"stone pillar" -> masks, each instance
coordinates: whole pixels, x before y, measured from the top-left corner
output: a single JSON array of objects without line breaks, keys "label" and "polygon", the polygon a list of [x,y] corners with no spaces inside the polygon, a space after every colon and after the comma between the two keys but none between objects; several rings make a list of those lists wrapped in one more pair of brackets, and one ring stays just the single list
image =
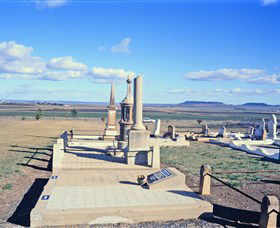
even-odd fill
[{"label": "stone pillar", "polygon": [[202,134],[204,134],[208,133],[208,125],[204,124],[203,126],[202,124]]},{"label": "stone pillar", "polygon": [[160,127],[161,121],[159,118],[158,121],[157,119],[155,123],[154,134],[153,132],[154,137],[159,137],[160,133]]},{"label": "stone pillar", "polygon": [[143,112],[142,107],[142,76],[137,76],[134,80],[134,104],[133,115],[134,123],[132,127],[133,130],[145,130],[145,128],[142,121]]},{"label": "stone pillar", "polygon": [[158,146],[153,146],[151,150],[152,155],[151,162],[151,167],[154,168],[160,168],[160,147]]},{"label": "stone pillar", "polygon": [[142,122],[142,76],[139,76],[134,79],[134,110],[133,108],[134,113],[133,114],[134,118],[133,120],[134,122],[130,131],[129,130],[128,139],[128,151],[126,151],[126,155],[125,155],[127,163],[130,164],[142,164],[142,166],[145,162],[147,166],[148,164],[148,157],[147,153],[150,149],[149,144],[149,131],[146,130]]},{"label": "stone pillar", "polygon": [[202,165],[200,169],[200,178],[199,189],[199,193],[202,195],[210,195],[211,193],[211,177],[207,174],[211,174],[212,173],[211,166],[209,165]]},{"label": "stone pillar", "polygon": [[115,105],[115,86],[113,83],[111,86],[110,102],[108,107],[107,108],[107,113],[108,111],[107,118],[107,122],[105,132],[103,138],[105,140],[114,140],[118,134],[117,132],[116,125],[116,112],[117,108]]},{"label": "stone pillar", "polygon": [[125,145],[128,138],[128,132],[133,124],[132,107],[133,109],[133,98],[131,89],[131,85],[132,81],[130,75],[128,75],[127,80],[127,94],[120,104],[121,106],[121,119],[119,123],[120,125],[120,132],[119,139],[120,145]]},{"label": "stone pillar", "polygon": [[218,136],[219,137],[227,137],[226,127],[222,127],[219,129]]},{"label": "stone pillar", "polygon": [[261,208],[261,215],[259,225],[259,227],[264,228],[276,228],[277,226],[277,216],[279,212],[279,202],[276,196],[264,196],[262,201]]},{"label": "stone pillar", "polygon": [[277,138],[276,137],[277,127],[277,120],[275,115],[273,114],[272,114],[268,123],[268,138],[273,139]]}]

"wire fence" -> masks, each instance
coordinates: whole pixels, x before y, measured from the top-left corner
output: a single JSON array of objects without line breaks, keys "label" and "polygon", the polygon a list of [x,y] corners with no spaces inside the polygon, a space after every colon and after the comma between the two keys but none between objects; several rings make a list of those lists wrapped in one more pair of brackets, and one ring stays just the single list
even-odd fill
[{"label": "wire fence", "polygon": [[[224,181],[217,177],[211,174],[228,174],[245,173],[266,173],[264,172],[271,173],[280,172],[280,170],[242,170],[240,171],[222,171],[210,173],[206,173],[204,176],[208,175],[210,177],[223,184],[224,185],[237,192],[249,199],[259,204],[261,204],[263,203],[259,200],[248,194],[233,186],[229,183]],[[280,215],[280,212],[274,209],[270,212],[274,212]]]}]

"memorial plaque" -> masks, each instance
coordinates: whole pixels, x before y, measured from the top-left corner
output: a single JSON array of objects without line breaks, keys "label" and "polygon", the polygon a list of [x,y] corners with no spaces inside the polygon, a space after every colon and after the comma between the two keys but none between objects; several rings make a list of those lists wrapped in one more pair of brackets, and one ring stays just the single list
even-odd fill
[{"label": "memorial plaque", "polygon": [[166,169],[163,169],[155,173],[151,174],[147,176],[147,180],[148,184],[151,184],[159,182],[170,178],[174,176],[174,175],[170,170]]}]

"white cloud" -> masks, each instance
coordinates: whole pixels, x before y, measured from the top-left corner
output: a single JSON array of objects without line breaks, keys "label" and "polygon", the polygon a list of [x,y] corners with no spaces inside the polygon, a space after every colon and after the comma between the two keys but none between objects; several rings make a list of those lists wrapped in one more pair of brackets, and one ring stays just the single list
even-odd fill
[{"label": "white cloud", "polygon": [[222,68],[224,69],[220,69],[212,71],[205,71],[203,70],[195,72],[189,72],[185,74],[185,78],[191,80],[210,81],[230,80],[244,80],[249,78],[254,77],[263,73],[263,70],[255,69],[248,69],[246,68],[238,70],[239,69],[226,68]]},{"label": "white cloud", "polygon": [[87,70],[87,66],[86,65],[82,63],[76,62],[74,60],[71,56],[64,56],[66,57],[61,57],[53,58],[50,60],[46,66],[47,66],[47,68],[59,70],[67,70],[82,71]]},{"label": "white cloud", "polygon": [[25,47],[24,45],[18,44],[14,41],[9,41],[11,42],[4,42],[0,43],[0,73],[16,73],[31,74],[42,73],[45,67],[45,63],[39,57],[31,56],[33,49],[32,47]]},{"label": "white cloud", "polygon": [[70,1],[66,0],[38,0],[40,1],[36,1],[36,7],[39,8],[55,8],[60,7],[65,5]]},{"label": "white cloud", "polygon": [[98,82],[104,82],[104,83],[108,82],[121,80],[125,80],[128,74],[132,75],[133,77],[135,74],[135,73],[131,71],[126,71],[123,69],[104,68],[100,67],[93,67],[93,69],[87,73],[93,79]]},{"label": "white cloud", "polygon": [[275,4],[279,2],[278,0],[261,0],[262,5],[266,6],[269,5]]},{"label": "white cloud", "polygon": [[220,69],[211,71],[206,71],[202,70],[194,72],[189,72],[185,74],[185,79],[189,80],[198,81],[218,81],[235,80],[239,80],[247,82],[262,84],[276,84],[280,83],[280,74],[265,75],[267,74],[264,70],[256,69],[248,69],[246,68],[242,69],[222,68],[224,69]]},{"label": "white cloud", "polygon": [[271,75],[268,75],[260,77],[254,78],[247,81],[260,84],[279,84],[280,82],[280,74],[275,74]]},{"label": "white cloud", "polygon": [[169,94],[173,94],[185,96],[224,96],[226,95],[231,96],[235,95],[236,96],[246,95],[247,96],[264,95],[271,94],[280,94],[280,89],[271,90],[255,89],[243,89],[239,88],[229,89],[223,89],[217,88],[219,89],[210,90],[190,89],[172,89],[167,93]]},{"label": "white cloud", "polygon": [[130,53],[129,47],[130,41],[131,43],[131,38],[128,37],[128,38],[123,39],[120,43],[120,44],[115,45],[111,47],[111,51],[114,53]]},{"label": "white cloud", "polygon": [[38,77],[38,79],[44,80],[48,80],[59,81],[70,79],[79,79],[83,77],[84,77],[84,73],[80,71],[74,71],[68,70],[70,71],[62,71],[58,72],[48,71]]},{"label": "white cloud", "polygon": [[90,71],[85,64],[75,61],[71,56],[57,57],[51,58],[46,64],[40,57],[32,56],[33,48],[24,46],[13,41],[9,42],[4,42],[0,43],[0,79],[11,79],[16,78],[20,79],[49,80],[57,81],[60,80],[75,79],[88,78],[100,83],[108,83],[114,81],[118,81],[125,80],[128,74],[135,75],[135,73],[131,71],[126,71],[123,69],[115,69],[111,68],[93,67]]}]

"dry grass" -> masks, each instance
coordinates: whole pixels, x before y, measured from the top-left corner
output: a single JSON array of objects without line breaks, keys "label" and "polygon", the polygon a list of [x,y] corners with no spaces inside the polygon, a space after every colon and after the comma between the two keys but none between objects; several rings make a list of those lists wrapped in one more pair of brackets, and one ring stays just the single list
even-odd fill
[{"label": "dry grass", "polygon": [[[191,147],[167,147],[161,149],[161,153],[162,161],[167,165],[175,167],[186,173],[190,173],[197,181],[199,178],[200,165],[207,164],[211,165],[214,172],[225,171],[230,171],[247,170],[251,171],[258,170],[279,170],[279,164],[269,161],[263,157],[247,154],[244,152],[221,146],[207,143],[197,142],[191,142]],[[242,186],[248,183],[258,181],[262,179],[266,176],[278,176],[279,173],[240,173],[238,174],[216,174],[214,175],[233,185]]]},{"label": "dry grass", "polygon": [[79,129],[82,132],[89,134],[101,134],[105,126],[100,120],[92,119],[90,121],[76,120],[63,121],[42,120],[36,121],[30,120],[0,119],[0,203],[0,225],[10,217],[12,212],[14,211],[23,197],[24,193],[28,190],[35,180],[37,178],[48,178],[51,174],[50,166],[48,167],[52,152],[51,147],[62,132],[68,130],[72,129],[77,132]]}]

